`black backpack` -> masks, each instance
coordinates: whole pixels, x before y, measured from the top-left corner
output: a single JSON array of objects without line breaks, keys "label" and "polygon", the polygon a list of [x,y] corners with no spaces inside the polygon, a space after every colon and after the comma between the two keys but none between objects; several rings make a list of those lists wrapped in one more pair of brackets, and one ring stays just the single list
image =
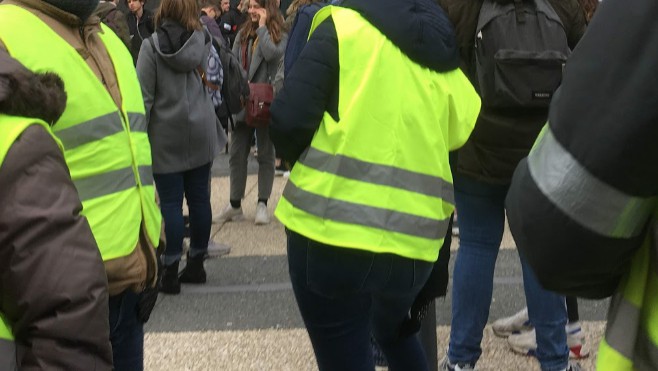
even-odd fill
[{"label": "black backpack", "polygon": [[561,83],[563,67],[570,53],[565,28],[557,14],[546,0],[514,0],[504,4],[489,0],[485,0],[480,11],[475,38],[475,68],[477,83],[483,106],[497,108],[547,108],[555,91]]},{"label": "black backpack", "polygon": [[239,112],[243,109],[243,104],[249,96],[249,86],[246,73],[235,55],[219,40],[213,39],[213,44],[218,51],[223,70],[223,82],[221,92],[223,99],[221,106],[217,110],[217,117],[228,117]]}]

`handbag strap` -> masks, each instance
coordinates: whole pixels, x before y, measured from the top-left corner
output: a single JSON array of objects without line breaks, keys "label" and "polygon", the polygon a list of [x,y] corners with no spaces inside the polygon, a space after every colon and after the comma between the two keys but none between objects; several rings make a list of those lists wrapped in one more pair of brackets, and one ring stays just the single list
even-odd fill
[{"label": "handbag strap", "polygon": [[200,76],[204,84],[204,85],[213,90],[216,91],[220,89],[220,86],[217,85],[207,80],[206,77],[205,71],[203,70],[201,66],[197,66],[196,69]]}]

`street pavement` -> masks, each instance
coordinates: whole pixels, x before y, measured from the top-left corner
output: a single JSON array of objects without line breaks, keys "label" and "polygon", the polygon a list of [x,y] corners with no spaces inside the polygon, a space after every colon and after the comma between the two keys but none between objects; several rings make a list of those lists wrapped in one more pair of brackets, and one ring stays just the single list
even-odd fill
[{"label": "street pavement", "polygon": [[[181,294],[174,296],[161,295],[149,322],[146,326],[145,351],[145,370],[271,370],[278,371],[317,370],[311,347],[295,302],[288,276],[284,229],[274,217],[269,225],[255,226],[253,222],[257,197],[256,161],[250,156],[247,190],[243,205],[246,218],[242,221],[213,225],[212,238],[214,242],[231,246],[230,254],[205,261],[209,281],[204,285],[183,285]],[[506,231],[497,262],[489,324],[499,318],[513,314],[525,306],[520,263],[511,235]],[[540,370],[535,358],[517,355],[508,350],[505,340],[496,337],[487,325],[482,344],[483,354],[478,365],[478,370]],[[608,302],[579,300],[580,315],[592,355],[581,363],[585,370],[594,370],[597,347],[603,333]],[[228,204],[229,183],[227,155],[221,154],[213,165],[212,194],[212,208],[216,215]],[[444,356],[448,343],[450,319],[450,292],[447,297],[436,301],[437,334],[439,359]],[[277,176],[268,208],[273,212],[287,179]],[[457,238],[452,247],[451,272],[458,243]]]}]

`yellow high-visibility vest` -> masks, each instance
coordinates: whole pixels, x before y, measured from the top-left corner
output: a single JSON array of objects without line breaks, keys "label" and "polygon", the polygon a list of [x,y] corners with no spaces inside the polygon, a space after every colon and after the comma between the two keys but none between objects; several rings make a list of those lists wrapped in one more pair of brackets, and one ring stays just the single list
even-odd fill
[{"label": "yellow high-visibility vest", "polygon": [[633,371],[654,370],[658,369],[658,267],[656,263],[658,248],[658,241],[654,241],[655,232],[650,232],[644,244],[633,259],[630,270],[620,285],[620,291],[613,297],[608,315],[608,321],[604,338],[600,343],[597,361],[597,371]]},{"label": "yellow high-visibility vest", "polygon": [[115,68],[123,103],[119,110],[111,96],[78,52],[39,18],[29,11],[14,5],[0,5],[0,39],[10,54],[30,70],[37,72],[53,72],[59,75],[64,82],[68,100],[66,110],[53,127],[53,132],[63,145],[65,158],[83,206],[82,214],[87,218],[103,259],[109,260],[129,255],[137,245],[142,223],[151,242],[156,247],[159,242],[161,214],[156,204],[151,164],[151,151],[147,133],[143,99],[131,56],[119,38],[102,24],[103,31],[99,36],[105,46]]},{"label": "yellow high-visibility vest", "polygon": [[[356,12],[350,9],[328,6],[317,12],[312,25],[311,32],[327,17],[332,17],[337,33],[339,53],[339,86],[338,123],[326,112],[309,148],[294,166],[275,214],[286,227],[309,238],[326,244],[381,253],[393,253],[404,257],[432,262],[437,259],[454,205],[452,179],[447,153],[463,144],[472,130],[479,112],[480,100],[472,85],[460,70],[440,73],[415,63],[377,29]],[[411,89],[415,94],[404,93],[406,88]]]}]

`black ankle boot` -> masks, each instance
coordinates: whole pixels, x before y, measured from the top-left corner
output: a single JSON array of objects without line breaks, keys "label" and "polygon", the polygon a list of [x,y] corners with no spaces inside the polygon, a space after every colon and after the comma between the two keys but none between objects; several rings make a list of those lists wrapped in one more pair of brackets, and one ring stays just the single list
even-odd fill
[{"label": "black ankle boot", "polygon": [[206,272],[203,263],[205,258],[203,254],[196,257],[190,257],[188,253],[187,260],[187,264],[178,280],[182,283],[188,283],[199,284],[206,283]]},{"label": "black ankle boot", "polygon": [[170,265],[164,267],[164,272],[162,276],[161,283],[160,292],[167,294],[179,294],[181,290],[181,287],[178,275],[179,261],[176,262]]}]

